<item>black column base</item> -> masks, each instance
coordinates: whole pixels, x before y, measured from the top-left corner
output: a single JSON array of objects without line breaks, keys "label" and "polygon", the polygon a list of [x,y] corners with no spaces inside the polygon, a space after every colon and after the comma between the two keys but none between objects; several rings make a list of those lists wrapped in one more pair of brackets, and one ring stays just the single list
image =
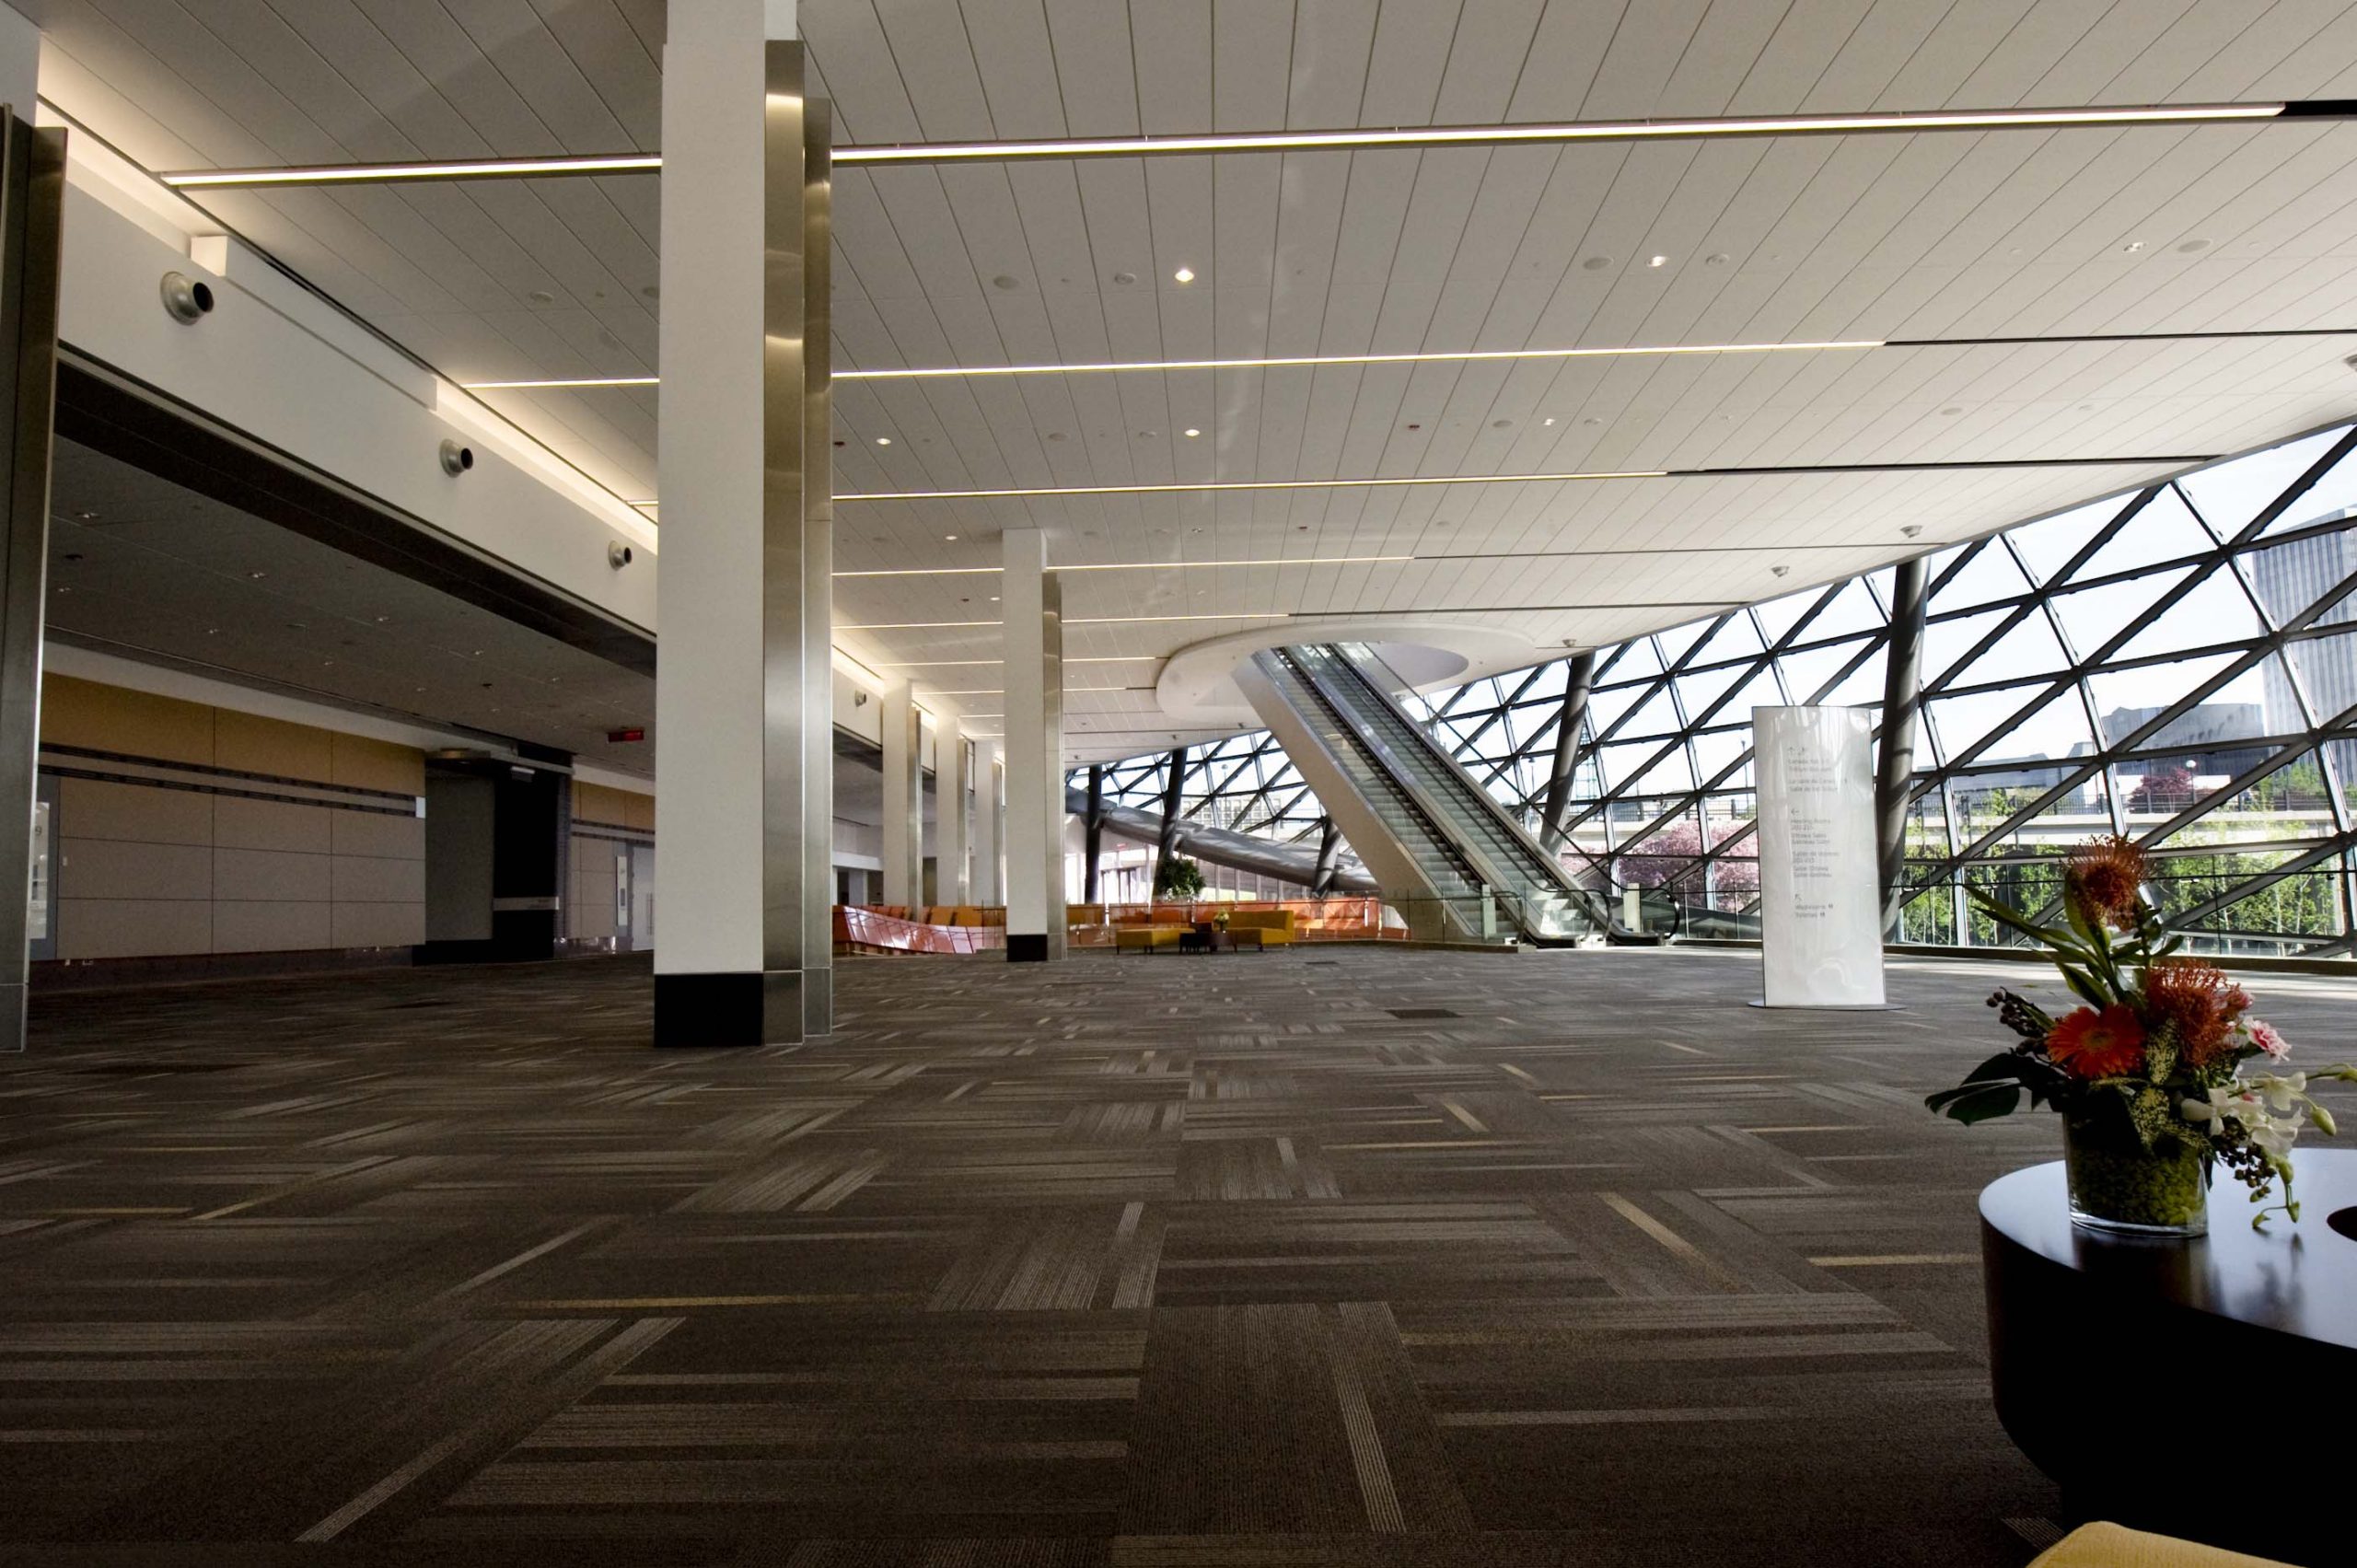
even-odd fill
[{"label": "black column base", "polygon": [[1008,962],[1046,962],[1050,958],[1048,939],[1046,934],[1032,934],[1023,935],[1009,933],[1005,939],[1005,950]]},{"label": "black column base", "polygon": [[726,972],[656,974],[654,1042],[657,1048],[719,1048],[795,1042],[805,1038],[804,1000],[800,971],[729,971]]}]

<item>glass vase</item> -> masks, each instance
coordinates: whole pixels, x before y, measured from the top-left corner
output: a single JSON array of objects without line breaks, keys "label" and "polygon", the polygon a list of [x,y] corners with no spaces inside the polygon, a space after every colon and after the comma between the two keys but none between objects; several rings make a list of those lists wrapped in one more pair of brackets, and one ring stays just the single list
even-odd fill
[{"label": "glass vase", "polygon": [[2071,1217],[2075,1224],[2102,1231],[2165,1237],[2201,1236],[2207,1231],[2204,1143],[2194,1135],[2160,1137],[2148,1148],[2121,1117],[2101,1121],[2066,1117],[2064,1145]]}]

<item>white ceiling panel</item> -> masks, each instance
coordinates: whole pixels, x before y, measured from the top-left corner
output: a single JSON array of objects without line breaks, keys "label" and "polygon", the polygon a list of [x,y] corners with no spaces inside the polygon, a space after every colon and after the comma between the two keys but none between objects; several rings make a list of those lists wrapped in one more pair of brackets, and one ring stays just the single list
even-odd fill
[{"label": "white ceiling panel", "polygon": [[[838,172],[836,363],[868,367],[1772,341],[2357,329],[2357,126],[2312,123],[1436,151],[1325,152]],[[802,23],[842,143],[1653,116],[2343,96],[2357,93],[2357,6],[2340,0],[2172,0],[2122,6],[2081,0],[1800,0],[1775,6],[1656,0],[802,0]],[[853,492],[1699,467],[2148,458],[2231,452],[2357,412],[2351,337],[1981,346],[840,384],[838,490]],[[843,570],[993,564],[1003,527],[1044,526],[1062,562],[1413,553],[1408,563],[1074,575],[1074,615],[1424,612],[1509,625],[1544,642],[1620,636],[2005,525],[2157,472],[2121,463],[1542,484],[846,503],[838,513]],[[150,167],[652,149],[659,136],[661,0],[21,0],[50,38],[44,87],[66,112]],[[222,218],[457,380],[654,372],[659,180],[645,177],[209,196]],[[655,494],[657,396],[644,389],[485,393],[497,409],[629,500]],[[838,608],[848,623],[988,619],[990,577],[845,578]],[[1074,652],[1156,656],[1249,622],[1157,621],[1073,628]],[[869,634],[905,659],[995,656],[994,633],[946,628]],[[940,690],[994,685],[992,666],[918,668]],[[1152,728],[1151,691],[1117,691],[1104,711]],[[1081,669],[1150,686],[1153,664]]]}]

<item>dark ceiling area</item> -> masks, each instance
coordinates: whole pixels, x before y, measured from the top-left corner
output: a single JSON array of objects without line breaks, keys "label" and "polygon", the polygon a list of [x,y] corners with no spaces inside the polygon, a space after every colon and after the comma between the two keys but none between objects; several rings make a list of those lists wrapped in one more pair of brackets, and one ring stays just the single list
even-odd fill
[{"label": "dark ceiling area", "polygon": [[[556,749],[622,772],[652,773],[655,690],[652,676],[205,494],[63,436],[54,448],[48,632],[61,641],[329,703]],[[645,729],[643,742],[608,742],[609,730]]]}]

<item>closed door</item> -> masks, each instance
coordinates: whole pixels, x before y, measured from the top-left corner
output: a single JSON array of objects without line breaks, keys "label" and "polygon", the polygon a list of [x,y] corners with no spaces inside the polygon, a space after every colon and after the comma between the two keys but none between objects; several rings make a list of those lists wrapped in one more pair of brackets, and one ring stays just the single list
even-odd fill
[{"label": "closed door", "polygon": [[629,921],[626,941],[617,944],[631,951],[652,951],[656,939],[655,877],[655,846],[641,844],[628,848],[628,875]]}]

